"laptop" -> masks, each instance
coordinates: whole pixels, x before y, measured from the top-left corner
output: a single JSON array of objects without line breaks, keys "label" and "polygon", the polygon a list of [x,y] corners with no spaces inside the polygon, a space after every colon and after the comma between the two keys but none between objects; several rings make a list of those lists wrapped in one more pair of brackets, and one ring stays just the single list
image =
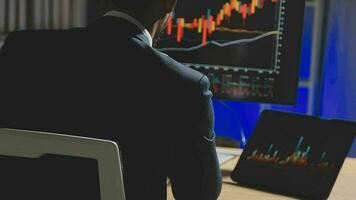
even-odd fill
[{"label": "laptop", "polygon": [[230,177],[240,185],[304,199],[327,199],[331,192],[338,175],[354,139],[356,132],[356,128],[355,123],[344,121],[322,119],[314,117],[288,113],[279,112],[267,110],[263,112],[258,122],[253,134],[243,152]]},{"label": "laptop", "polygon": [[122,173],[122,165],[118,147],[115,142],[97,139],[65,135],[9,129],[0,129],[0,199],[8,200],[27,199],[45,200],[52,199],[66,199],[105,200],[125,200],[124,187]]}]

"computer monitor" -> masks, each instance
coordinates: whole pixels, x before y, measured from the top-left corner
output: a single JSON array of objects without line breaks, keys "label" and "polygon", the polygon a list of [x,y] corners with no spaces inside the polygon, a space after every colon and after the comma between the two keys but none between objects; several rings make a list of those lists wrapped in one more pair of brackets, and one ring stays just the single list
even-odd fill
[{"label": "computer monitor", "polygon": [[0,129],[0,199],[34,199],[38,200],[57,199],[75,199],[98,200],[125,200],[124,186],[123,181],[121,160],[118,147],[115,142],[97,139],[65,135],[18,130],[6,129]]},{"label": "computer monitor", "polygon": [[156,47],[160,51],[169,55],[178,61],[186,65],[204,73],[210,78],[211,86],[215,98],[223,99],[284,104],[295,104],[297,93],[301,43],[303,24],[305,0],[197,0],[193,1],[187,0],[180,0],[177,5],[175,12],[168,20],[168,26]]}]

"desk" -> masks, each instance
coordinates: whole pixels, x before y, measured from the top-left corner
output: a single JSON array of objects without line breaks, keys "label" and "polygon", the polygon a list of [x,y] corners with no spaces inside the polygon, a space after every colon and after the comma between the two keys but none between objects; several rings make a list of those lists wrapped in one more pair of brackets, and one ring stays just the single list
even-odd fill
[{"label": "desk", "polygon": [[[231,180],[230,175],[234,168],[237,162],[239,157],[237,157],[223,164],[221,168],[223,175],[223,185],[219,200],[233,200],[237,199],[246,200],[281,200],[296,199],[289,197],[273,194],[266,192],[245,188],[237,185]],[[347,158],[341,170],[337,180],[334,186],[329,199],[332,200],[356,200],[356,159]],[[238,149],[222,148],[218,147],[218,151],[229,153],[236,153],[241,156],[242,149]],[[168,200],[174,200],[171,190],[170,186],[168,186]]]}]

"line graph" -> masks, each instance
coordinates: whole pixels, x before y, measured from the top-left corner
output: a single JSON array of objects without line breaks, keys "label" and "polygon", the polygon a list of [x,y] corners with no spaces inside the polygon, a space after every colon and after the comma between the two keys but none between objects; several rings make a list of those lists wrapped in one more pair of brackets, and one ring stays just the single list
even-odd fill
[{"label": "line graph", "polygon": [[278,35],[279,32],[277,31],[271,31],[259,36],[253,38],[243,39],[222,43],[215,41],[210,41],[205,44],[199,44],[199,45],[188,48],[177,48],[171,47],[158,49],[158,50],[163,52],[172,51],[183,51],[187,52],[188,51],[193,51],[202,48],[207,45],[211,44],[215,45],[219,47],[226,47],[232,45],[242,44],[256,41],[269,36]]},{"label": "line graph", "polygon": [[[255,30],[239,29],[233,29],[225,27],[218,27],[217,26],[216,31],[224,32],[239,33],[254,34],[264,34],[269,32]],[[273,31],[268,31],[271,32]]]}]

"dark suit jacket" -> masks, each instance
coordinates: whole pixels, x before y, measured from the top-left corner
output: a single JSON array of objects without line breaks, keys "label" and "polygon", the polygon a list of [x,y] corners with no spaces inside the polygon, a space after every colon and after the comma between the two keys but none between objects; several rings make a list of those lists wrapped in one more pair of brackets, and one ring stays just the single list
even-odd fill
[{"label": "dark suit jacket", "polygon": [[144,199],[155,200],[166,199],[166,179],[170,178],[176,199],[186,199],[203,200],[216,199],[221,190],[221,177],[215,149],[213,126],[213,111],[211,103],[212,94],[209,89],[209,82],[206,76],[179,63],[149,46],[146,38],[136,26],[122,19],[110,17],[104,17],[87,27],[65,30],[47,30],[15,32],[9,35],[0,53],[1,94],[0,122],[2,127],[72,134],[114,140],[119,144],[123,157],[125,190],[128,200],[140,200]]}]

